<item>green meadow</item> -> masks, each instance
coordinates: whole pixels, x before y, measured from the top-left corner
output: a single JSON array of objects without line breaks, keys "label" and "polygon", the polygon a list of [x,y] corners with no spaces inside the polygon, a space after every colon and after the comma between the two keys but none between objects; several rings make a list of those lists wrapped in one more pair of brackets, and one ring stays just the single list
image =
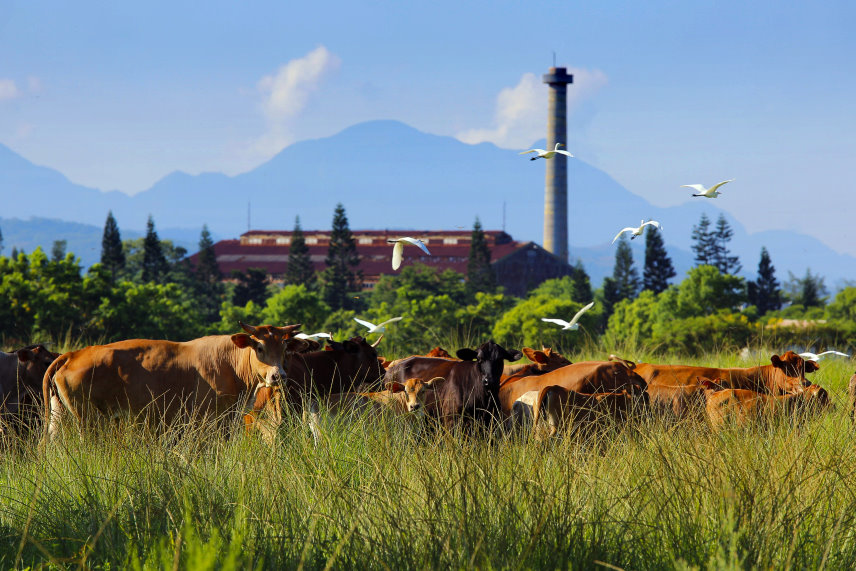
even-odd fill
[{"label": "green meadow", "polygon": [[[478,436],[424,429],[407,417],[362,417],[349,422],[330,419],[318,448],[297,413],[286,414],[273,443],[255,434],[245,435],[235,418],[228,438],[212,423],[178,427],[158,435],[128,423],[106,423],[82,431],[68,422],[59,437],[43,446],[37,434],[6,438],[0,464],[0,568],[184,569],[347,568],[396,569],[454,568],[539,569],[637,569],[852,568],[856,562],[856,441],[847,409],[846,384],[854,368],[849,360],[828,360],[811,379],[829,389],[837,408],[795,427],[786,421],[766,427],[732,428],[715,434],[701,421],[668,422],[654,418],[608,427],[586,439],[566,435],[548,443],[536,443],[524,432],[509,433],[499,427]],[[725,354],[696,357],[691,361],[729,366],[754,364]],[[604,357],[596,354],[576,354],[572,360]],[[665,360],[650,353],[645,360]]]}]

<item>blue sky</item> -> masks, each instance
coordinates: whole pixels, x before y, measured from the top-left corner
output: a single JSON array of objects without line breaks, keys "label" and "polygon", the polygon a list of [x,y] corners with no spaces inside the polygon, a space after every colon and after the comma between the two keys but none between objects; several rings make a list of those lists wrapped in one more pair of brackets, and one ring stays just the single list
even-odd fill
[{"label": "blue sky", "polygon": [[3,0],[0,4],[0,141],[35,163],[55,168],[78,184],[137,193],[174,170],[235,174],[251,169],[294,141],[331,135],[350,125],[372,119],[397,119],[428,133],[453,136],[470,143],[488,141],[517,152],[545,135],[546,89],[539,80],[554,58],[576,75],[570,90],[569,150],[658,206],[685,202],[689,191],[679,185],[734,179],[717,202],[751,231],[785,227],[814,235],[839,251],[856,255],[853,227],[856,203],[851,197],[856,149],[855,3],[842,2],[444,2],[144,2],[30,2]]}]

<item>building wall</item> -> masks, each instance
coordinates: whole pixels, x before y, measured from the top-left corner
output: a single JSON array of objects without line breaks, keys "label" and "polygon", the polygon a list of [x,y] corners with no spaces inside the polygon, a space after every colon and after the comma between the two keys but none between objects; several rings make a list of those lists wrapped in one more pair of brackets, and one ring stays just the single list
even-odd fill
[{"label": "building wall", "polygon": [[528,242],[512,253],[492,263],[497,278],[497,282],[505,288],[506,293],[520,297],[525,296],[527,292],[546,280],[571,275],[572,270],[571,266],[557,256],[547,251],[534,242]]}]

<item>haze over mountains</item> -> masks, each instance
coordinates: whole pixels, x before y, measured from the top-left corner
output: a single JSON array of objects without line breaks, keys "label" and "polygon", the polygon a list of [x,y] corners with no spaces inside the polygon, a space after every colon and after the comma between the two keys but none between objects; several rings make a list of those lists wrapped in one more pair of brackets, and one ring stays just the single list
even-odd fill
[{"label": "haze over mountains", "polygon": [[[112,210],[125,239],[143,234],[148,214],[153,216],[160,238],[169,238],[193,252],[203,223],[208,225],[215,238],[233,238],[247,230],[248,208],[252,229],[291,229],[298,214],[304,229],[329,229],[336,202],[344,203],[352,229],[470,229],[477,215],[486,229],[501,229],[505,210],[505,228],[515,239],[542,242],[544,164],[487,143],[469,146],[453,138],[426,134],[397,121],[373,121],[355,125],[329,138],[297,142],[254,170],[232,177],[217,173],[191,175],[176,171],[133,197],[118,191],[106,192],[74,184],[57,171],[35,165],[0,144],[0,220],[6,255],[13,245],[31,251],[38,243],[47,250],[55,239],[69,239],[69,248],[87,265],[99,260],[101,232],[108,210]],[[705,211],[714,223],[720,212],[714,200],[690,198],[682,206],[657,207],[619,185],[608,174],[577,159],[569,159],[569,230],[571,258],[581,258],[596,287],[612,270],[615,246],[610,243],[617,230],[652,218],[662,222],[665,242],[680,277],[692,266],[690,231]],[[783,229],[749,234],[736,220],[725,214],[735,234],[729,247],[741,259],[744,275],[754,278],[762,245],[769,250],[780,281],[787,281],[788,271],[802,276],[808,267],[833,287],[853,277],[854,257],[835,252],[815,238]],[[641,274],[645,239],[634,240],[634,257]],[[76,223],[69,226],[42,218]]]}]

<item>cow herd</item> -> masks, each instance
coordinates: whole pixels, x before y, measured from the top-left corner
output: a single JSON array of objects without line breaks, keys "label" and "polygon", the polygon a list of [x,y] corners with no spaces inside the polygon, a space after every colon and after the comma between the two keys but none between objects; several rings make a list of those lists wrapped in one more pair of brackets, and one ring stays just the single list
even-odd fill
[{"label": "cow herd", "polygon": [[[790,351],[770,357],[770,364],[744,368],[720,368],[670,364],[636,363],[612,355],[605,361],[572,362],[550,349],[509,350],[491,340],[474,349],[462,348],[453,357],[441,349],[392,361],[379,357],[376,349],[382,338],[371,344],[359,336],[340,342],[328,340],[326,346],[300,335],[299,326],[241,325],[244,332],[204,337],[185,342],[135,339],[88,347],[58,355],[38,344],[0,355],[0,428],[3,432],[28,430],[42,421],[46,438],[52,437],[64,415],[83,427],[92,418],[128,417],[161,427],[209,416],[223,418],[242,413],[249,432],[260,427],[260,415],[286,407],[302,413],[317,443],[324,416],[376,413],[410,415],[435,428],[460,426],[467,430],[497,422],[507,427],[528,430],[539,440],[568,432],[582,434],[605,423],[624,422],[634,417],[655,416],[672,419],[706,418],[715,431],[725,425],[767,421],[778,416],[795,418],[832,407],[827,391],[805,378],[820,366]],[[850,410],[856,405],[856,374],[850,381]],[[525,355],[531,363],[516,363]]]}]

